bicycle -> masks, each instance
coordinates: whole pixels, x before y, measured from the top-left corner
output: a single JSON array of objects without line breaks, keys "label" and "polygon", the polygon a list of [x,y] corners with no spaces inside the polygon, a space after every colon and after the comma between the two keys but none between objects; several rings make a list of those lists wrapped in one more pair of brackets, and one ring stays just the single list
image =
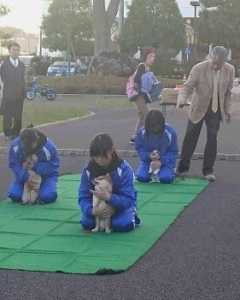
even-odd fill
[{"label": "bicycle", "polygon": [[32,86],[27,90],[26,96],[28,100],[34,100],[36,96],[37,92],[38,94],[39,92],[41,97],[46,97],[47,100],[52,101],[56,99],[57,94],[55,90],[51,88],[48,88],[48,85],[45,85],[41,86],[38,82],[36,77],[34,77],[32,82]]}]

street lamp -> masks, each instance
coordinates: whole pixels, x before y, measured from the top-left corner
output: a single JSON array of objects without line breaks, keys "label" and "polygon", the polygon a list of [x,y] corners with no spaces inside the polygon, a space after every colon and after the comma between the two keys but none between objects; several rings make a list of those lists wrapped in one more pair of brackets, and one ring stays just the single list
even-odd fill
[{"label": "street lamp", "polygon": [[42,26],[40,26],[40,30],[39,43],[39,56],[42,57]]},{"label": "street lamp", "polygon": [[197,7],[200,6],[200,2],[198,1],[190,1],[190,5],[194,7],[194,34],[193,45],[193,49],[194,59],[196,59],[196,21],[197,11]]}]

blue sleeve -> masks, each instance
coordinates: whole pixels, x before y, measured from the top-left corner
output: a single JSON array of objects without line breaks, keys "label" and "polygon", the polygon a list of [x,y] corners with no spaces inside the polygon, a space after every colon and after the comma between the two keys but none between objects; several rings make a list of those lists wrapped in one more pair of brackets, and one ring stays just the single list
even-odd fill
[{"label": "blue sleeve", "polygon": [[93,207],[92,202],[92,193],[89,191],[94,189],[94,186],[91,180],[87,174],[86,167],[87,167],[86,165],[83,169],[81,179],[78,195],[78,203],[80,207],[83,214],[87,216],[92,216],[92,211]]},{"label": "blue sleeve", "polygon": [[14,152],[13,148],[13,144],[11,144],[8,155],[8,165],[12,172],[14,173],[15,177],[15,178],[18,182],[23,183],[27,181],[30,175],[27,171],[23,169],[23,166],[20,161],[17,153]]},{"label": "blue sleeve", "polygon": [[[119,181],[117,185],[119,190],[115,193],[113,192],[110,197],[109,204],[114,207],[117,211],[123,211],[133,206],[136,206],[136,192],[134,188],[134,174],[132,169],[130,165],[124,163],[121,176],[117,177]],[[114,189],[114,184],[113,186],[113,191]]]},{"label": "blue sleeve", "polygon": [[59,166],[60,164],[57,150],[55,146],[56,145],[54,145],[48,141],[48,144],[43,147],[44,148],[46,149],[49,154],[47,155],[46,156],[47,161],[41,162],[42,161],[37,161],[34,165],[33,170],[37,173],[41,175],[48,175],[58,172]]},{"label": "blue sleeve", "polygon": [[143,137],[143,128],[139,130],[135,138],[135,148],[140,159],[140,161],[143,161],[149,163],[151,162],[150,155],[150,151],[146,149],[146,144]]},{"label": "blue sleeve", "polygon": [[174,164],[176,163],[176,159],[178,154],[178,146],[177,135],[175,131],[176,130],[172,130],[171,135],[172,135],[171,140],[171,142],[166,152],[161,158],[160,160],[163,166],[170,164]]}]

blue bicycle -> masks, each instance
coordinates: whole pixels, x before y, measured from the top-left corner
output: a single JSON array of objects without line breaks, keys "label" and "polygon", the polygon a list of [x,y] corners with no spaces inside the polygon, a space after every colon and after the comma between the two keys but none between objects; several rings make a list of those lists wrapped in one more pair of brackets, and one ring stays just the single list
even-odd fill
[{"label": "blue bicycle", "polygon": [[27,90],[26,96],[28,100],[34,100],[36,96],[37,93],[40,93],[41,97],[46,97],[47,100],[52,101],[56,98],[57,94],[55,90],[51,88],[48,88],[48,85],[45,85],[41,86],[38,82],[36,77],[34,77],[32,82],[32,86]]}]

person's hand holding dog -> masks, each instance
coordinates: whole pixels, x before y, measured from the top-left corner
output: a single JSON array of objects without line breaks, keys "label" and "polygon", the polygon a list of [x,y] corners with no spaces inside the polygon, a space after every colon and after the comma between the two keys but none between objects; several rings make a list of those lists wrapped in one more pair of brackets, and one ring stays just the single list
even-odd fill
[{"label": "person's hand holding dog", "polygon": [[160,160],[158,159],[160,159],[160,155],[158,151],[156,151],[158,152],[154,151],[150,153],[150,157],[152,161],[150,165],[152,169],[153,173],[156,170],[161,168],[162,164]]},{"label": "person's hand holding dog", "polygon": [[23,169],[28,170],[32,170],[33,167],[35,162],[34,160],[26,160],[23,164]]},{"label": "person's hand holding dog", "polygon": [[28,179],[27,183],[30,189],[35,189],[36,185],[38,185],[38,177],[35,175],[30,175]]},{"label": "person's hand holding dog", "polygon": [[92,214],[95,216],[99,216],[101,218],[108,218],[112,216],[115,212],[115,209],[110,205],[108,204],[104,207],[94,207],[92,211]]},{"label": "person's hand holding dog", "polygon": [[91,193],[96,196],[99,200],[106,201],[106,202],[109,201],[110,197],[110,193],[105,189],[100,187],[99,190],[91,190]]},{"label": "person's hand holding dog", "polygon": [[151,162],[151,167],[153,171],[153,172],[158,169],[160,169],[162,165],[161,161],[157,160]]}]

